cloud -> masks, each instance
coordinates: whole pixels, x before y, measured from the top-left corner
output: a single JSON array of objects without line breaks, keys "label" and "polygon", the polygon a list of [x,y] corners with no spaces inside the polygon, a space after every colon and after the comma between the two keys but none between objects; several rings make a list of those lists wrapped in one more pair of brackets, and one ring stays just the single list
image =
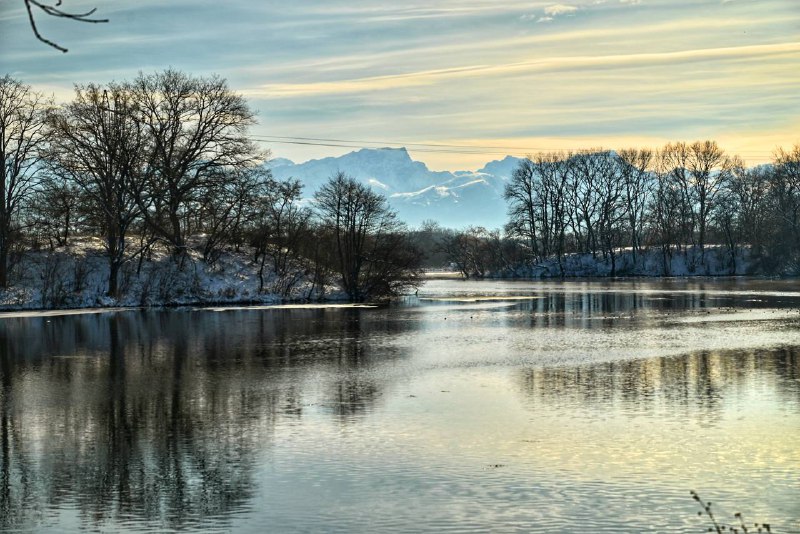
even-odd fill
[{"label": "cloud", "polygon": [[552,4],[544,8],[543,15],[535,14],[525,14],[520,17],[521,20],[528,21],[534,20],[538,23],[544,23],[553,21],[555,17],[573,14],[578,10],[578,7],[570,5],[560,4]]},{"label": "cloud", "polygon": [[649,67],[660,65],[684,64],[688,62],[743,59],[784,55],[795,56],[800,52],[800,42],[772,43],[774,44],[693,49],[665,52],[652,52],[621,54],[554,57],[500,64],[480,64],[440,69],[432,69],[398,74],[306,83],[273,83],[242,91],[245,95],[263,98],[283,98],[362,93],[434,85],[453,80],[524,74],[534,72],[570,71],[590,69],[607,69]]},{"label": "cloud", "polygon": [[546,7],[545,6],[544,13],[547,16],[552,17],[574,13],[578,8],[574,6],[562,4],[554,4]]},{"label": "cloud", "polygon": [[[4,70],[62,101],[72,98],[72,83],[132,79],[140,68],[147,72],[170,66],[201,76],[216,72],[228,79],[231,87],[248,95],[261,120],[264,135],[280,130],[291,136],[323,131],[329,136],[392,134],[393,138],[435,142],[464,135],[485,139],[533,136],[587,137],[584,145],[611,144],[620,135],[651,135],[666,139],[700,136],[732,140],[750,124],[755,132],[784,132],[780,138],[760,141],[758,151],[796,139],[800,121],[798,16],[794,0],[704,0],[559,0],[410,0],[400,3],[387,0],[306,0],[275,11],[273,2],[194,2],[190,0],[114,2],[102,10],[112,24],[87,26],[56,21],[45,29],[46,35],[72,48],[68,55],[54,53],[33,38],[22,3],[0,1],[0,63]],[[282,147],[281,155],[294,156],[293,149],[311,158],[326,155],[323,147]],[[712,4],[725,11],[725,17],[712,17]],[[92,7],[91,0],[72,0]]]}]

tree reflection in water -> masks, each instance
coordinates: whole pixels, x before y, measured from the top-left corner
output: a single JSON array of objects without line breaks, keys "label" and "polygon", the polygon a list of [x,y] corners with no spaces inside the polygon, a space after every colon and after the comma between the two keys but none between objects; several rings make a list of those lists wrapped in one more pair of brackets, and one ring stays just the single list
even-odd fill
[{"label": "tree reflection in water", "polygon": [[800,350],[797,346],[769,350],[743,351],[697,352],[680,356],[609,362],[571,367],[529,368],[520,371],[520,381],[526,397],[533,408],[540,404],[555,408],[560,405],[591,406],[600,411],[606,411],[612,406],[630,414],[645,413],[668,404],[672,413],[685,419],[693,417],[701,424],[712,424],[720,419],[723,398],[729,390],[743,390],[746,384],[758,379],[771,382],[769,389],[796,404],[800,404],[800,389],[794,386],[800,377]]},{"label": "tree reflection in water", "polygon": [[290,314],[278,311],[261,313],[185,311],[127,313],[9,320],[0,321],[0,416],[2,447],[0,474],[0,529],[24,528],[47,521],[47,510],[75,506],[83,524],[99,526],[141,520],[155,528],[176,528],[224,521],[232,514],[247,510],[256,487],[253,475],[260,454],[269,448],[276,421],[302,417],[305,403],[303,383],[325,377],[323,403],[334,417],[346,419],[365,410],[381,396],[381,384],[355,372],[369,366],[376,353],[383,359],[398,355],[391,347],[362,344],[361,331],[369,326],[358,312],[323,310],[294,311]]},{"label": "tree reflection in water", "polygon": [[[0,319],[0,529],[109,530],[257,528],[266,521],[277,527],[367,529],[365,514],[387,522],[383,526],[418,525],[437,532],[443,524],[488,530],[499,524],[517,524],[536,532],[570,530],[576,517],[606,521],[595,530],[619,531],[612,515],[597,518],[596,509],[627,511],[645,490],[651,501],[640,513],[650,521],[662,520],[676,490],[689,507],[684,492],[697,476],[713,478],[719,500],[748,504],[741,495],[752,487],[769,487],[775,498],[757,502],[762,518],[790,520],[796,516],[794,481],[797,463],[794,424],[800,401],[800,367],[795,310],[800,295],[767,285],[757,299],[745,291],[728,292],[672,282],[619,284],[605,289],[605,283],[487,283],[444,286],[443,297],[372,309],[171,310]],[[487,471],[480,467],[498,464],[509,467]],[[761,306],[764,312],[737,313]]]}]

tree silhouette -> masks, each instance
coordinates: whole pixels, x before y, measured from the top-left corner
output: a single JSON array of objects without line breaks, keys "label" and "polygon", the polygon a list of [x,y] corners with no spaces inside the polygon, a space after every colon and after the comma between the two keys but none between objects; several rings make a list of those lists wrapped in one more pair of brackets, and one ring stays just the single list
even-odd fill
[{"label": "tree silhouette", "polygon": [[342,172],[338,172],[314,194],[314,204],[323,226],[328,228],[332,237],[337,258],[336,267],[340,275],[342,287],[351,300],[359,302],[372,298],[382,298],[398,295],[404,290],[418,286],[421,257],[419,252],[408,239],[406,226],[397,220],[396,212],[391,210],[386,199],[352,177]]}]

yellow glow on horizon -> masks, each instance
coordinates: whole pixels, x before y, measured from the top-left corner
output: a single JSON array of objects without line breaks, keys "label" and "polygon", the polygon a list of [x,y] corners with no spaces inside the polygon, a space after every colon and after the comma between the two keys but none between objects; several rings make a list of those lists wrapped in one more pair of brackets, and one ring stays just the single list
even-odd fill
[{"label": "yellow glow on horizon", "polygon": [[699,136],[680,138],[640,135],[616,135],[602,137],[546,137],[463,139],[431,140],[425,142],[470,147],[475,147],[476,154],[461,154],[455,153],[459,148],[447,153],[444,147],[441,152],[415,152],[413,147],[408,149],[412,158],[424,161],[431,170],[467,170],[480,168],[491,160],[501,159],[506,155],[522,157],[542,152],[572,151],[590,149],[604,149],[643,148],[658,149],[671,142],[682,141],[689,142],[708,139],[716,141],[730,156],[738,156],[749,166],[771,162],[777,148],[789,149],[800,142],[800,125],[795,124],[781,131],[762,131],[728,132],[714,136]]}]

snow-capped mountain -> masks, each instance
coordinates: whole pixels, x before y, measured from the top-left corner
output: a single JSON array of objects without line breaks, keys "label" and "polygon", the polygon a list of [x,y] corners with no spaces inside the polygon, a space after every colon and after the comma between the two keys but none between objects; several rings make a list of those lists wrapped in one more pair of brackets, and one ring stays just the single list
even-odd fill
[{"label": "snow-capped mountain", "polygon": [[330,157],[297,164],[282,158],[270,161],[269,166],[276,179],[297,178],[305,185],[305,195],[310,196],[335,173],[341,171],[368,185],[386,197],[401,219],[412,226],[417,226],[427,219],[435,220],[444,226],[458,228],[474,225],[496,228],[502,227],[506,220],[506,204],[502,197],[504,187],[520,159],[509,156],[501,160],[493,161],[476,171],[430,171],[424,163],[412,160],[405,148],[383,148],[379,149],[364,149],[336,157]]}]

